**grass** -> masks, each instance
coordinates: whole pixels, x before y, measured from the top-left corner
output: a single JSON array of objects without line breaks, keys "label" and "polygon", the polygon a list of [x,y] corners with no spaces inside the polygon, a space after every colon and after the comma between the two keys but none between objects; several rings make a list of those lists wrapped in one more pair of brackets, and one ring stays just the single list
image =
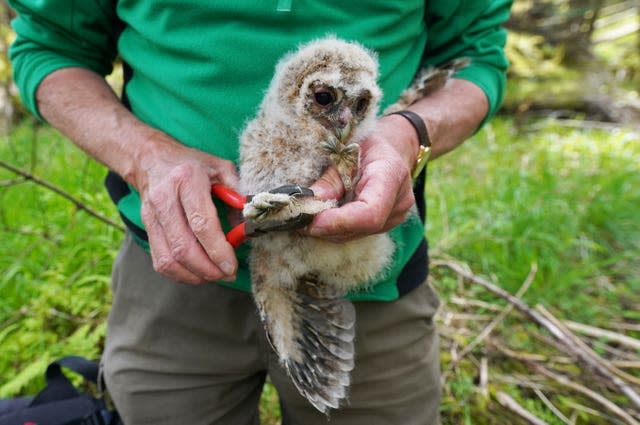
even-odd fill
[{"label": "grass", "polygon": [[529,295],[532,302],[543,302],[561,310],[577,320],[590,320],[597,316],[601,324],[625,312],[623,300],[640,300],[640,266],[636,260],[640,255],[640,217],[637,213],[640,202],[640,143],[638,133],[622,130],[586,130],[564,127],[551,121],[535,123],[536,131],[507,119],[495,121],[458,151],[431,165],[427,192],[429,201],[427,233],[431,240],[434,255],[445,254],[467,261],[475,271],[488,276],[498,275],[502,286],[514,293],[535,261],[540,269]]},{"label": "grass", "polygon": [[[97,359],[105,330],[104,319],[108,310],[110,267],[123,234],[80,211],[71,203],[50,191],[28,182],[10,184],[17,176],[0,169],[0,182],[5,183],[0,189],[0,229],[2,241],[0,245],[0,329],[0,398],[19,393],[34,393],[43,385],[42,372],[49,360],[72,352]],[[116,214],[101,184],[105,171],[102,166],[89,159],[56,132],[46,127],[27,122],[17,128],[11,135],[0,142],[0,157],[14,165],[31,172],[67,190],[83,202],[116,218]]]},{"label": "grass", "polygon": [[[566,127],[552,121],[523,123],[499,117],[461,148],[429,165],[427,232],[434,256],[457,258],[469,264],[475,272],[495,279],[506,289],[514,293],[536,261],[540,269],[526,298],[529,303],[541,302],[562,317],[595,325],[625,321],[638,323],[640,303],[640,213],[640,143],[638,134],[625,130],[590,130]],[[109,272],[123,233],[89,216],[54,193],[30,183],[8,184],[16,176],[0,169],[0,270],[4,271],[0,277],[0,397],[36,392],[43,384],[41,376],[48,361],[65,353],[97,357],[105,334],[104,320],[109,306]],[[0,143],[0,157],[65,189],[87,204],[114,218],[118,217],[101,184],[106,169],[83,155],[55,131],[27,121]],[[489,424],[496,413],[495,406],[474,394],[474,375],[463,370],[448,381],[442,407],[446,424]],[[275,389],[266,387],[261,408],[263,422],[268,425],[280,423]],[[433,282],[446,301],[457,289],[455,278],[436,269]],[[520,401],[553,424],[546,408],[533,400]],[[515,328],[512,337],[527,345],[527,335]],[[449,361],[448,352],[441,353],[444,365]]]},{"label": "grass", "polygon": [[[524,298],[529,305],[543,304],[558,317],[606,328],[621,322],[639,323],[640,304],[640,216],[637,212],[640,204],[640,134],[627,130],[589,130],[567,127],[551,120],[518,125],[512,119],[497,119],[458,150],[430,165],[427,188],[428,206],[427,232],[434,257],[453,257],[468,264],[475,273],[488,277],[510,292],[515,293],[535,262],[539,271]],[[444,424],[494,424],[504,413],[493,400],[480,394],[477,382],[478,366],[466,360],[450,376],[444,388],[442,410]],[[527,352],[537,353],[541,345],[528,331],[529,325],[516,316],[505,321],[499,336],[507,346]],[[563,424],[536,396],[513,385],[502,385],[494,383],[489,388],[492,395],[498,390],[507,391],[523,406],[550,424]],[[460,291],[460,281],[440,268],[432,272],[432,282],[445,302]],[[512,376],[524,373],[522,364],[504,361],[494,366],[501,373]],[[496,301],[485,292],[472,287],[465,290],[489,301]],[[451,361],[451,354],[444,348],[440,358],[445,369]],[[454,335],[455,343],[464,346],[470,342],[470,338]],[[565,408],[572,403],[569,395],[555,401]],[[581,423],[603,423],[588,415]],[[482,346],[476,352],[478,357],[485,356]]]}]

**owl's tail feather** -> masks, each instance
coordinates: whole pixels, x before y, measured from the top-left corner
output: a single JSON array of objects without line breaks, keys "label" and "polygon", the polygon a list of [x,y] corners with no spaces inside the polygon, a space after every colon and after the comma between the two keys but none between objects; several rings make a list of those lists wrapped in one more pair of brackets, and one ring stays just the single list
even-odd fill
[{"label": "owl's tail feather", "polygon": [[296,354],[284,359],[284,364],[294,384],[301,394],[315,407],[327,415],[330,408],[336,409],[347,398],[350,382],[350,373],[354,365],[355,308],[351,302],[343,298],[343,294],[323,285],[313,276],[306,276],[299,283],[294,304],[294,326],[297,330],[294,345]]}]

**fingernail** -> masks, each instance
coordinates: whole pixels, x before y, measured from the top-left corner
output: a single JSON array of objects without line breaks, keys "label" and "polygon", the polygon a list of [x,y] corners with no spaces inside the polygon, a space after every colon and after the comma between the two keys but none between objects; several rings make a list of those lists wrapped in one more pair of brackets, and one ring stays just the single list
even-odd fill
[{"label": "fingernail", "polygon": [[230,276],[234,274],[236,270],[234,266],[228,261],[224,261],[217,266],[228,276]]}]

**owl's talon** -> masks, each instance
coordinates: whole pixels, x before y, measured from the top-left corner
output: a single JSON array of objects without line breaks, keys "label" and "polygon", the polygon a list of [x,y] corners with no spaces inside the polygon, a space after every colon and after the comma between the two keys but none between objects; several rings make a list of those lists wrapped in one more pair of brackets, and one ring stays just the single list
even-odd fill
[{"label": "owl's talon", "polygon": [[345,155],[352,155],[356,154],[359,150],[359,145],[355,143],[351,143],[351,144],[346,145],[343,151]]},{"label": "owl's talon", "polygon": [[321,143],[321,147],[330,154],[337,154],[340,152],[339,143],[338,139],[334,138],[329,138]]}]

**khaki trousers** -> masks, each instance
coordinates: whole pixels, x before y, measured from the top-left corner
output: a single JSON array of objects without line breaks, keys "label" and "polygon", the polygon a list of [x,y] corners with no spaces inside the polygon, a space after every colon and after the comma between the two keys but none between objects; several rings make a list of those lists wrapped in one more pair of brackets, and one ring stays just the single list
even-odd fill
[{"label": "khaki trousers", "polygon": [[382,425],[439,425],[439,353],[437,335],[432,319],[438,305],[438,298],[428,285],[424,284],[395,302],[357,302],[356,359],[348,405],[332,412],[328,419],[313,408],[293,387],[266,339],[250,294],[212,284],[193,286],[175,283],[154,272],[148,254],[128,237],[113,267],[113,305],[108,321],[108,333],[103,361],[107,387],[126,425],[159,424],[192,425],[208,424],[239,425],[259,424],[258,403],[267,373],[279,392],[284,425],[345,424]]}]

